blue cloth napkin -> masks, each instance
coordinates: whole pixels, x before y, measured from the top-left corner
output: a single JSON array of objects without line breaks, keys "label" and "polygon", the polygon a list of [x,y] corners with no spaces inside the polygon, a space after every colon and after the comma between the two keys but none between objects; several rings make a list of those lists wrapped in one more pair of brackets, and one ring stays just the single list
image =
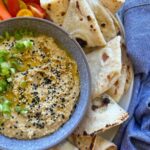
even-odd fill
[{"label": "blue cloth napkin", "polygon": [[132,100],[128,110],[130,117],[127,122],[123,124],[114,140],[114,141],[118,146],[119,150],[150,150],[150,0],[127,0],[127,1],[124,6],[120,13],[122,16],[122,20],[125,28],[126,38],[127,51],[133,63],[135,72],[134,90],[133,91]]}]

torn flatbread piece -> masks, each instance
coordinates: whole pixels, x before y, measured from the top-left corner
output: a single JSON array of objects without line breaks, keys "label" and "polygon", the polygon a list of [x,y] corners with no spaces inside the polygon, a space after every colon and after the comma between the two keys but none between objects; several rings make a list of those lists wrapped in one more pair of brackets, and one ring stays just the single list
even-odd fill
[{"label": "torn flatbread piece", "polygon": [[117,35],[118,31],[116,29],[114,22],[112,18],[106,9],[101,3],[100,0],[87,0],[96,17],[97,20],[100,28],[101,28],[101,30],[104,36],[106,41],[109,41]]},{"label": "torn flatbread piece", "polygon": [[120,78],[115,82],[115,83],[106,93],[109,95],[118,103],[121,99],[124,93],[126,83],[127,77],[127,66],[124,64],[123,64]]},{"label": "torn flatbread piece", "polygon": [[106,42],[102,33],[99,27],[98,23],[94,14],[86,0],[70,0],[70,2],[69,7],[64,20],[63,26],[66,31],[70,33],[70,35],[76,39],[80,44],[83,47],[92,47],[101,46],[101,47],[106,45]]},{"label": "torn flatbread piece", "polygon": [[104,5],[106,7],[114,14],[118,11],[125,2],[125,0],[101,0],[101,1]]},{"label": "torn flatbread piece", "polygon": [[100,96],[101,94],[105,92],[112,87],[112,86],[119,78],[121,74],[122,63],[121,60],[121,48],[120,43],[121,37],[119,36],[117,36],[109,42],[108,43],[105,47],[92,52],[87,55],[87,59],[90,69],[92,81],[92,99],[93,99]]},{"label": "torn flatbread piece", "polygon": [[79,150],[79,149],[69,142],[68,141],[64,141],[66,142],[60,144],[53,148],[49,149],[50,150]]},{"label": "torn flatbread piece", "polygon": [[91,150],[92,148],[92,144],[94,143],[95,137],[96,136],[86,135],[79,135],[73,134],[69,137],[69,141],[72,143],[81,150]]},{"label": "torn flatbread piece", "polygon": [[107,12],[108,12],[112,19],[114,23],[114,24],[117,34],[119,34],[121,28],[118,20],[114,14],[112,14],[112,12],[107,8],[105,8]]},{"label": "torn flatbread piece", "polygon": [[41,5],[43,9],[45,9],[50,19],[51,20],[56,23],[56,24],[61,25],[63,24],[64,18],[68,8],[69,2],[69,0],[40,0]]},{"label": "torn flatbread piece", "polygon": [[117,150],[117,146],[113,143],[103,138],[98,135],[97,135],[94,140],[93,146],[91,150]]},{"label": "torn flatbread piece", "polygon": [[89,108],[85,117],[79,126],[74,133],[77,134],[82,135],[83,133],[90,134],[96,134],[100,132],[102,132],[111,128],[115,126],[119,125],[125,121],[128,117],[128,113],[124,110],[109,96],[105,94],[98,98],[96,99],[90,103]]}]

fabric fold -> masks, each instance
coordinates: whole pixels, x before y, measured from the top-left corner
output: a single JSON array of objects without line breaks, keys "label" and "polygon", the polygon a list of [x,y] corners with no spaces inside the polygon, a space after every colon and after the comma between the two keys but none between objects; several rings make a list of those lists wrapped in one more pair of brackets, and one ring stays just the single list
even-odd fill
[{"label": "fabric fold", "polygon": [[130,117],[126,123],[122,125],[115,138],[114,141],[118,146],[119,150],[146,150],[150,149],[150,1],[148,0],[127,0],[127,1],[123,8],[119,13],[120,15],[121,13],[123,23],[125,28],[126,40],[127,52],[131,59],[132,60],[135,72],[135,77],[133,93],[131,102],[128,110]]}]

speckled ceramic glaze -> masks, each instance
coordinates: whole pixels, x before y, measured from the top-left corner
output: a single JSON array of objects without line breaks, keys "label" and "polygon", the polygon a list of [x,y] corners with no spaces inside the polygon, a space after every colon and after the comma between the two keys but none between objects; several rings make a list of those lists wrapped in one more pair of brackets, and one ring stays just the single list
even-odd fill
[{"label": "speckled ceramic glaze", "polygon": [[51,36],[55,39],[67,49],[72,55],[76,61],[78,65],[78,67],[80,78],[81,91],[79,99],[77,106],[70,119],[70,120],[65,123],[63,127],[62,127],[54,133],[50,135],[43,137],[39,139],[27,140],[23,140],[11,139],[2,135],[0,135],[0,149],[5,150],[42,150],[50,148],[61,142],[67,138],[70,135],[80,122],[85,114],[90,96],[91,90],[90,88],[91,84],[90,75],[88,65],[84,54],[82,50],[76,41],[71,38],[68,33],[67,33],[63,30],[52,23],[48,21],[40,19],[30,18],[17,18],[9,20],[0,23],[0,34],[1,34],[5,31],[14,32],[16,29],[27,28],[31,30],[35,31],[38,33],[42,33]]}]

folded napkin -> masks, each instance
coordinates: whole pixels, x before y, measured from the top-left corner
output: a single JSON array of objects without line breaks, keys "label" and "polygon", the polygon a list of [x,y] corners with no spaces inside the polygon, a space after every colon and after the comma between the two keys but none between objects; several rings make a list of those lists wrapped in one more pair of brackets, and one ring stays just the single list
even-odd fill
[{"label": "folded napkin", "polygon": [[133,63],[135,72],[134,90],[133,91],[132,100],[128,111],[130,115],[130,117],[128,120],[120,129],[117,136],[115,137],[114,141],[118,146],[120,150],[150,150],[150,0],[127,0],[127,1],[124,6],[120,13],[122,16],[122,20],[125,28],[126,38],[127,52],[129,55]]}]

